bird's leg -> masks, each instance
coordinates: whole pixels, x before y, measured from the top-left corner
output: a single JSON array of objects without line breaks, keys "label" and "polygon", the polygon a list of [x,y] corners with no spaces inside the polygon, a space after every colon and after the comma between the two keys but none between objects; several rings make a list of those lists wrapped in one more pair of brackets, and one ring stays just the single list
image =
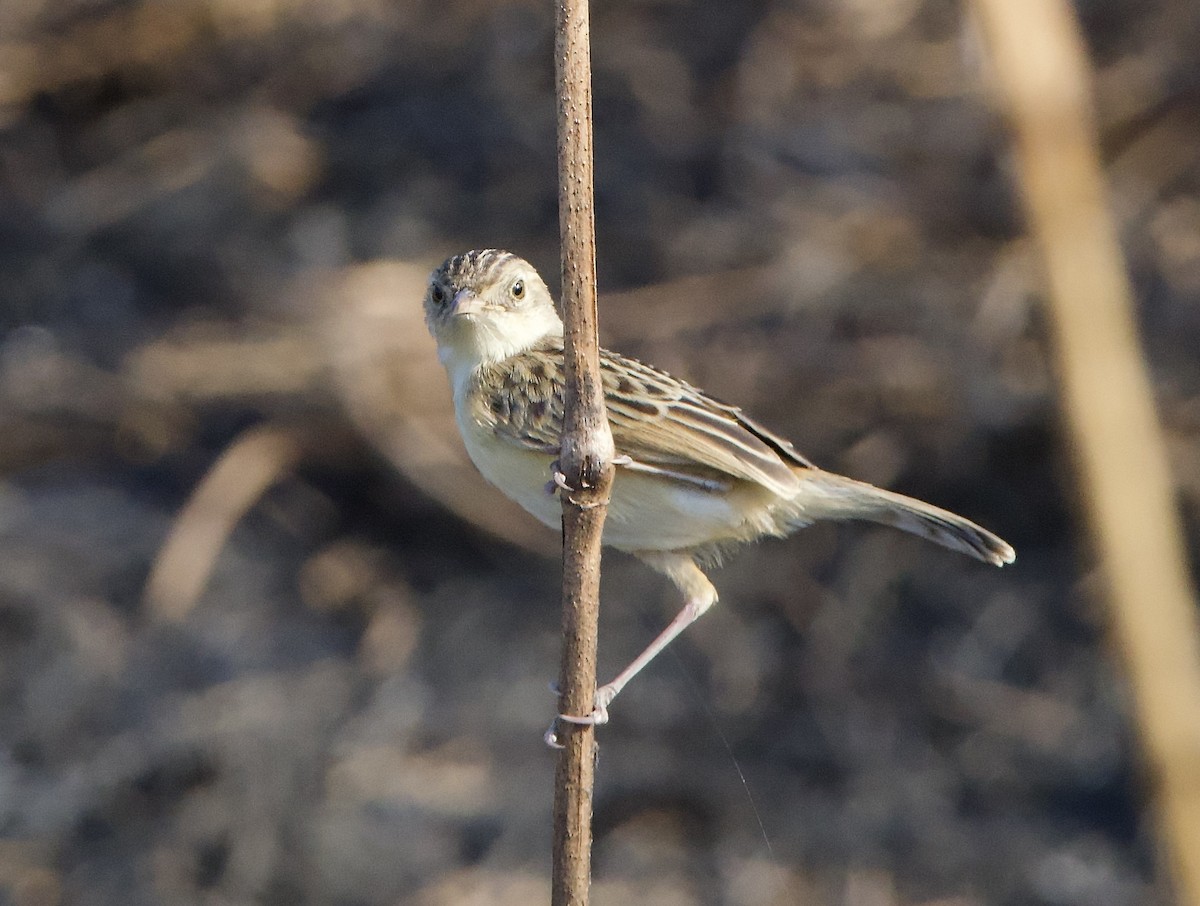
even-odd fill
[{"label": "bird's leg", "polygon": [[609,721],[608,706],[622,689],[673,640],[710,607],[713,602],[700,599],[689,599],[681,610],[664,631],[632,662],[610,682],[599,688],[596,693],[594,708],[589,714],[580,716],[560,714],[559,718],[569,723],[599,725]]},{"label": "bird's leg", "polygon": [[608,706],[629,682],[673,640],[712,606],[717,600],[716,590],[689,555],[675,552],[641,552],[636,555],[653,568],[667,575],[685,595],[685,604],[673,620],[650,644],[647,648],[610,682],[599,688],[596,693],[594,709],[587,715],[559,715],[560,719],[570,723],[598,725],[608,722]]}]

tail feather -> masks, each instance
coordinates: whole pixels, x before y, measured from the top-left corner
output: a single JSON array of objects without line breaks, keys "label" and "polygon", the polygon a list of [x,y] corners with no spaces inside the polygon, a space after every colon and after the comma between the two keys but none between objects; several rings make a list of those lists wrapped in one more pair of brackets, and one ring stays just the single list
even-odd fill
[{"label": "tail feather", "polygon": [[809,470],[795,499],[798,524],[818,519],[857,519],[888,525],[915,534],[997,566],[1015,561],[1015,549],[999,537],[967,519],[922,501],[835,474],[817,470]]}]

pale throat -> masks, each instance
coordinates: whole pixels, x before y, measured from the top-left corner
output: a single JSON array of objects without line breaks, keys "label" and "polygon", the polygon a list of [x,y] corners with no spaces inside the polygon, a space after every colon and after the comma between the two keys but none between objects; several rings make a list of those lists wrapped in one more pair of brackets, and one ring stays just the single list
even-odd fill
[{"label": "pale throat", "polygon": [[564,325],[552,305],[518,313],[485,314],[459,320],[439,338],[438,356],[448,373],[456,399],[465,390],[473,373],[481,366],[498,362],[530,349],[545,337],[562,336]]}]

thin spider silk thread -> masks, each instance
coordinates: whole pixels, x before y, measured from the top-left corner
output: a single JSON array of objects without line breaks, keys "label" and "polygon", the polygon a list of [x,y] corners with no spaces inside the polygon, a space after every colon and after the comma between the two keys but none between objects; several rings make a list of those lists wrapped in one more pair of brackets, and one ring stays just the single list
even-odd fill
[{"label": "thin spider silk thread", "polygon": [[773,847],[766,827],[751,788],[726,734],[721,728],[714,711],[699,689],[699,684],[676,648],[667,648],[692,698],[700,707],[724,748],[735,770],[745,792],[746,798],[763,840],[769,860],[773,863],[775,859]]},{"label": "thin spider silk thread", "polygon": [[[762,838],[769,860],[774,864],[775,858],[772,843],[751,787],[726,735],[720,726],[716,714],[701,691],[697,680],[682,657],[676,644],[666,649],[684,682],[690,696],[699,706],[726,752],[744,789],[749,806]],[[650,617],[644,604],[637,604],[634,609],[644,627],[650,628]]]}]

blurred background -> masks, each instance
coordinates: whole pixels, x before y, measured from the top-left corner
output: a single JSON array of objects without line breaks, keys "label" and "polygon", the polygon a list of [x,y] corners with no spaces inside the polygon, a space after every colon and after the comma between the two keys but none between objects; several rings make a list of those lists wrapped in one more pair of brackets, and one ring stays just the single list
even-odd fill
[{"label": "blurred background", "polygon": [[[468,247],[509,247],[558,283],[551,3],[528,0],[2,0],[0,29],[0,904],[532,904],[548,897],[553,754],[542,744],[558,670],[559,540],[488,488],[465,461],[420,305],[429,268]],[[1125,687],[1079,507],[1043,322],[1040,281],[971,23],[951,0],[627,0],[595,5],[592,19],[602,340],[745,407],[819,464],[963,512],[1016,545],[1018,562],[1002,572],[885,528],[823,525],[742,551],[713,576],[723,601],[621,696],[599,740],[594,903],[973,905],[1174,903]],[[1191,0],[1078,0],[1093,60],[1103,150],[1195,563],[1200,545],[1200,12]],[[665,580],[615,552],[605,557],[600,676],[604,681],[645,645],[680,603]]]}]

